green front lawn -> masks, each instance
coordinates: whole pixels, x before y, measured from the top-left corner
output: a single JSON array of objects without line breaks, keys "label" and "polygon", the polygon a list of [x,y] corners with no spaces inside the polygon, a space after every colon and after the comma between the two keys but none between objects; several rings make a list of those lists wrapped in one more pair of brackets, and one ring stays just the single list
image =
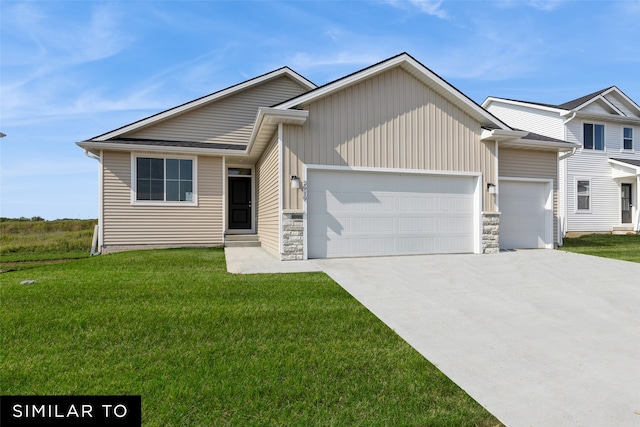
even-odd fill
[{"label": "green front lawn", "polygon": [[566,251],[617,259],[636,262],[640,262],[640,235],[620,235],[598,234],[586,235],[576,238],[564,238],[564,244],[560,249]]},{"label": "green front lawn", "polygon": [[[148,426],[279,425],[334,425],[497,426],[497,420],[324,274],[227,275],[222,250],[166,250],[121,253],[43,266],[0,274],[0,394],[91,394],[140,394],[143,402],[143,425]],[[26,279],[36,280],[34,284],[20,285]]]}]

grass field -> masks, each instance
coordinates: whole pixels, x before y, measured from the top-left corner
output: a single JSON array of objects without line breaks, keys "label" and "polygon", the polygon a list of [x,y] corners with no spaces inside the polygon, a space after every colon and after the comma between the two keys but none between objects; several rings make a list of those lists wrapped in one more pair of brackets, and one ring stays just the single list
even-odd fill
[{"label": "grass field", "polygon": [[90,256],[93,230],[97,220],[57,220],[53,221],[4,219],[0,223],[0,263],[81,258]]},{"label": "grass field", "polygon": [[598,256],[636,262],[640,262],[640,235],[619,235],[593,234],[591,235],[586,235],[576,238],[568,238],[564,239],[564,245],[560,250]]},{"label": "grass field", "polygon": [[[200,249],[129,252],[42,266],[0,274],[0,394],[140,394],[143,402],[143,422],[144,426],[287,425],[386,426],[390,425],[497,426],[497,420],[324,274],[232,275],[226,273],[224,251]],[[34,284],[20,285],[26,279],[35,280]]]}]

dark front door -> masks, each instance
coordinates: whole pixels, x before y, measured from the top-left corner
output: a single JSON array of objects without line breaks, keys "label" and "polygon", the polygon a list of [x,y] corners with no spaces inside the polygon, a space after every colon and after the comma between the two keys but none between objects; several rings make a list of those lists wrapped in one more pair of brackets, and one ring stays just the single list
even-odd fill
[{"label": "dark front door", "polygon": [[251,229],[251,177],[228,177],[229,193],[229,206],[228,210],[229,218],[228,222],[229,229],[244,230]]},{"label": "dark front door", "polygon": [[632,223],[632,184],[627,184],[623,183],[621,186],[621,192],[622,198],[621,202],[622,210],[622,223]]}]

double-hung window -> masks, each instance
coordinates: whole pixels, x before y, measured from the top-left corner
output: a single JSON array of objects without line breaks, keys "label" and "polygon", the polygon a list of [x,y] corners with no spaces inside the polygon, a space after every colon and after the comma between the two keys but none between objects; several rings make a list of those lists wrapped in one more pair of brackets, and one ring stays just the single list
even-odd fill
[{"label": "double-hung window", "polygon": [[600,151],[604,150],[605,142],[605,132],[604,125],[599,124],[583,123],[583,149],[596,150]]},{"label": "double-hung window", "polygon": [[591,201],[590,198],[590,180],[582,180],[578,179],[576,182],[576,195],[577,207],[576,205],[578,211],[590,211],[591,207],[590,206]]},{"label": "double-hung window", "polygon": [[182,202],[191,203],[195,202],[194,195],[194,159],[151,157],[135,157],[135,201],[166,202]]},{"label": "double-hung window", "polygon": [[623,149],[626,150],[633,150],[633,128],[624,127],[623,130]]}]

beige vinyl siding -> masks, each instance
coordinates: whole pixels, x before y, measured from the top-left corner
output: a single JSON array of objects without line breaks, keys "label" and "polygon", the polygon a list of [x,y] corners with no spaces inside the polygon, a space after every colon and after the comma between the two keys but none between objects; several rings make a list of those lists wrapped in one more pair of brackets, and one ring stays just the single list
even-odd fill
[{"label": "beige vinyl siding", "polygon": [[259,107],[268,107],[296,96],[309,90],[304,88],[287,76],[283,76],[278,78],[184,113],[180,115],[137,131],[126,134],[125,137],[163,140],[173,140],[231,144],[247,144],[250,136],[257,113]]},{"label": "beige vinyl siding", "polygon": [[257,195],[258,200],[257,209],[257,230],[262,246],[272,251],[279,253],[279,218],[280,214],[279,203],[279,169],[278,148],[277,139],[274,139],[264,153],[257,165],[256,177]]},{"label": "beige vinyl siding", "polygon": [[553,185],[554,232],[554,243],[557,243],[558,192],[558,154],[555,152],[526,150],[506,149],[503,148],[499,150],[499,168],[501,177],[523,178],[546,179],[553,179]]},{"label": "beige vinyl siding", "polygon": [[197,162],[198,173],[197,178],[198,206],[134,206],[131,202],[131,154],[127,152],[104,152],[103,166],[104,180],[104,246],[126,247],[139,245],[162,246],[184,246],[195,245],[218,246],[223,245],[222,204],[222,158],[198,157]]},{"label": "beige vinyl siding", "polygon": [[[485,177],[484,189],[488,178],[492,181],[496,178],[495,144],[480,142],[481,127],[479,123],[447,100],[400,68],[396,68],[302,107],[309,110],[309,117],[304,126],[284,126],[284,176],[296,175],[302,176],[303,164],[452,171],[483,172]],[[302,191],[291,192],[288,186],[284,186],[284,209],[302,209]],[[493,199],[485,196],[483,210],[495,211]]]}]

